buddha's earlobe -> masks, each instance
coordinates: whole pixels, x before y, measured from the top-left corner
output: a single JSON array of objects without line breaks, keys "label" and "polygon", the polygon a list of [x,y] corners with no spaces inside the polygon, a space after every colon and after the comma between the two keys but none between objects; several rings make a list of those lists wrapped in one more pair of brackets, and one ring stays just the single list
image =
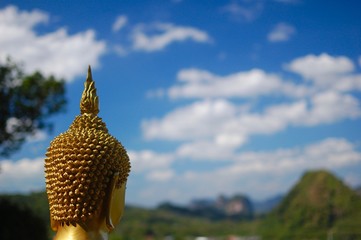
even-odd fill
[{"label": "buddha's earlobe", "polygon": [[117,182],[119,178],[119,174],[118,172],[114,174],[112,180],[111,178],[109,189],[108,187],[108,192],[106,202],[104,206],[105,214],[105,223],[107,228],[109,232],[113,230],[115,228],[112,219],[112,208],[114,193],[116,185],[116,181]]},{"label": "buddha's earlobe", "polygon": [[111,181],[109,188],[108,198],[105,200],[107,201],[104,207],[105,213],[105,222],[106,228],[110,231],[114,229],[115,227],[120,221],[122,217],[124,211],[125,203],[125,196],[126,182],[122,182],[121,186],[118,186],[120,176],[119,173],[115,173]]},{"label": "buddha's earlobe", "polygon": [[126,182],[123,182],[121,186],[120,187],[115,189],[114,195],[112,199],[111,212],[111,216],[112,222],[114,225],[118,225],[123,215],[125,206],[125,198]]},{"label": "buddha's earlobe", "polygon": [[57,231],[58,229],[58,222],[57,222],[54,220],[53,219],[50,215],[50,222],[51,228],[53,231]]}]

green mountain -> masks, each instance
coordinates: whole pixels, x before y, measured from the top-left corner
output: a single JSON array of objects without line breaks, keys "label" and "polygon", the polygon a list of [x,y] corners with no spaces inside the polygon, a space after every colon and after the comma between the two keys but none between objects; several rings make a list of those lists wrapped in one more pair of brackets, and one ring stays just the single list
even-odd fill
[{"label": "green mountain", "polygon": [[266,239],[324,239],[328,238],[341,239],[361,239],[361,199],[357,193],[349,188],[344,183],[327,171],[313,171],[305,173],[301,179],[292,189],[277,208],[269,214],[269,215],[264,221],[261,228],[262,236]]}]

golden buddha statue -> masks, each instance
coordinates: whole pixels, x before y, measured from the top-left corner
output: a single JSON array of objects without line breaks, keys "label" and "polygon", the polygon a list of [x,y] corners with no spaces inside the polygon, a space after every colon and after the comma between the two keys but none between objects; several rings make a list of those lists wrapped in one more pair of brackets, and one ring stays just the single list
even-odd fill
[{"label": "golden buddha statue", "polygon": [[51,227],[56,233],[55,240],[80,240],[107,239],[109,232],[113,230],[120,220],[123,214],[126,183],[130,168],[130,162],[126,151],[119,141],[109,134],[105,123],[97,115],[99,111],[96,89],[89,66],[85,87],[80,104],[81,115],[77,116],[67,131],[59,135],[51,142],[46,154],[45,166],[46,189],[48,197],[50,210]]}]

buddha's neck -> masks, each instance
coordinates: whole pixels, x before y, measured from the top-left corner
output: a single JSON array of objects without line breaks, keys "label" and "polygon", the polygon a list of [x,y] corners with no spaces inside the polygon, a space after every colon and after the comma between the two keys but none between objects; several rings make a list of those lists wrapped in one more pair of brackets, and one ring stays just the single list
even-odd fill
[{"label": "buddha's neck", "polygon": [[87,231],[80,226],[78,225],[75,227],[71,225],[69,226],[64,225],[66,226],[59,227],[56,235],[53,240],[107,240],[109,235],[105,232],[99,231]]}]

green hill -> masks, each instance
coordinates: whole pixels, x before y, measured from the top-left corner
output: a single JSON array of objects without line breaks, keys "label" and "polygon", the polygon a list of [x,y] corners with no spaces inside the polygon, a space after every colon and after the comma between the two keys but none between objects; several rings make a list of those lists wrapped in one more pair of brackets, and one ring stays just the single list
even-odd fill
[{"label": "green hill", "polygon": [[327,171],[314,171],[305,173],[301,179],[293,188],[280,204],[264,221],[261,228],[262,235],[267,239],[325,239],[328,237],[336,239],[361,239],[361,199],[357,194],[338,179]]}]

